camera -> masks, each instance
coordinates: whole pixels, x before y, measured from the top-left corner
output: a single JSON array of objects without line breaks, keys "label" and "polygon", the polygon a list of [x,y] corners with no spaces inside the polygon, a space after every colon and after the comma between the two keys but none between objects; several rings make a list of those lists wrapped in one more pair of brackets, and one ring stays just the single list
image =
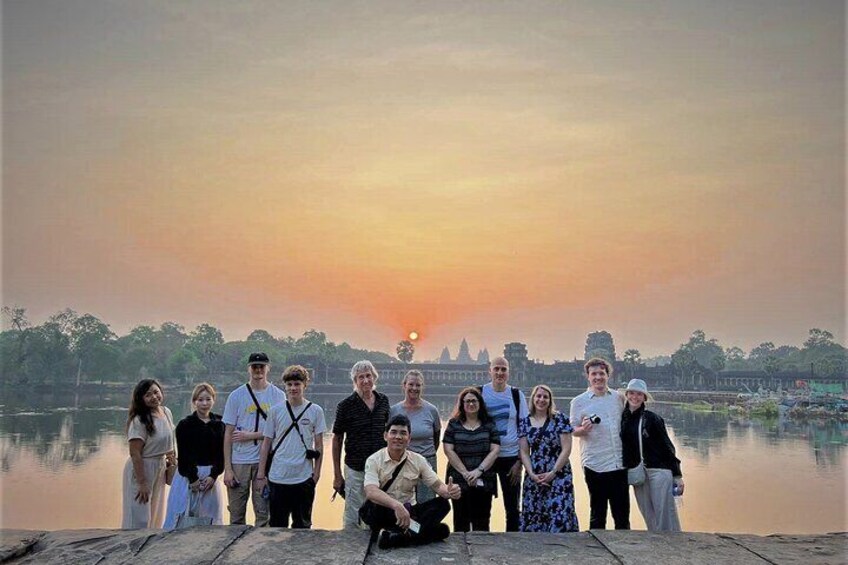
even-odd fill
[{"label": "camera", "polygon": [[599,424],[601,421],[601,417],[596,414],[592,414],[588,416],[588,418],[592,424]]},{"label": "camera", "polygon": [[318,459],[321,455],[319,451],[311,449],[306,449],[306,459],[309,460],[313,460]]}]

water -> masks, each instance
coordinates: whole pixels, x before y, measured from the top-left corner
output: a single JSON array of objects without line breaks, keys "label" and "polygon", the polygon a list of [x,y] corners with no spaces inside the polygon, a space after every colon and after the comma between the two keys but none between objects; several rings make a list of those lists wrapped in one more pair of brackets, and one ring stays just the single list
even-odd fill
[{"label": "water", "polygon": [[[652,408],[665,418],[682,463],[686,487],[680,511],[684,529],[692,531],[766,534],[775,533],[806,534],[848,530],[846,519],[846,445],[848,441],[848,425],[837,423],[797,423],[781,419],[766,421],[741,419],[720,414],[690,411],[677,406],[657,404]],[[121,472],[128,455],[124,432],[126,396],[66,397],[50,395],[27,398],[11,394],[0,409],[0,525],[4,528],[43,529],[82,528],[118,528],[121,520]],[[325,437],[325,458],[312,517],[315,528],[340,529],[343,501],[330,502],[333,476],[329,433]],[[588,498],[575,439],[571,460],[575,477],[576,507],[582,530],[588,526]],[[345,395],[313,394],[310,399],[323,406],[331,428],[336,405]],[[189,394],[170,394],[166,401],[177,419],[189,412]],[[446,419],[453,407],[454,395],[427,395]],[[504,517],[500,500],[493,501],[492,530],[503,531]],[[632,528],[644,529],[644,522],[633,499],[631,513]],[[443,475],[446,463],[440,452],[438,474]],[[557,398],[558,404],[567,410],[568,399]],[[400,401],[400,395],[389,392],[392,402]],[[224,409],[222,400],[214,409],[219,413]]]}]

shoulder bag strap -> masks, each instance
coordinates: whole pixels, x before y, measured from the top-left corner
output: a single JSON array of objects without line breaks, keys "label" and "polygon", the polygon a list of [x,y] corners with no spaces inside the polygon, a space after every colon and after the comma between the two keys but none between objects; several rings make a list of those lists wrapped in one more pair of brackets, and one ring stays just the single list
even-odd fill
[{"label": "shoulder bag strap", "polygon": [[520,420],[520,392],[518,388],[514,387],[510,387],[512,391],[513,402],[516,412],[516,428],[517,430]]},{"label": "shoulder bag strap", "polygon": [[[252,399],[257,410],[255,419],[254,432],[257,432],[259,427],[259,420],[260,416],[267,421],[267,415],[262,408],[258,400],[249,383],[246,383],[245,385]],[[253,440],[254,445],[258,445],[258,440]]]},{"label": "shoulder bag strap", "polygon": [[[286,406],[291,419],[292,419],[293,424],[296,424],[310,407],[313,402],[309,402],[300,414],[296,418],[291,407],[288,401],[286,401]],[[295,425],[294,427],[300,437],[302,443],[305,449],[309,449],[306,445],[301,431],[299,426]]]},{"label": "shoulder bag strap", "polygon": [[552,419],[548,417],[543,425],[539,430],[539,432],[537,435],[536,440],[533,444],[533,451],[538,450],[541,445],[543,439],[543,435],[549,427],[551,420]]},{"label": "shoulder bag strap", "polygon": [[382,491],[387,492],[394,482],[399,474],[401,470],[408,460],[409,456],[407,456],[395,469],[391,477],[387,483],[381,487],[380,487]]},{"label": "shoulder bag strap", "polygon": [[640,461],[643,466],[644,464],[643,451],[642,434],[643,416],[640,416],[638,427],[639,452],[640,456]]},{"label": "shoulder bag strap", "polygon": [[245,385],[257,409],[257,414],[262,416],[262,418],[267,420],[267,415],[261,406],[251,386],[247,382]]},{"label": "shoulder bag strap", "polygon": [[[297,424],[300,419],[312,403],[310,401],[306,408],[295,418],[293,415],[290,405],[287,400],[286,403],[289,413],[292,418],[292,422],[278,441],[269,454],[269,461],[272,461],[275,454],[287,436],[293,429],[297,430],[299,434],[301,433]],[[302,434],[300,439],[303,441]]]}]

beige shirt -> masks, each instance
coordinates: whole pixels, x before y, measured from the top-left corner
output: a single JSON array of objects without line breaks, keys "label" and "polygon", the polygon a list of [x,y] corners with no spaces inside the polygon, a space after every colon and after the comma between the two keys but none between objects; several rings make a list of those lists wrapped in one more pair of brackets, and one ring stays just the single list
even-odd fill
[{"label": "beige shirt", "polygon": [[142,458],[151,458],[160,457],[175,449],[175,428],[172,422],[172,418],[171,411],[166,407],[162,407],[165,417],[153,417],[155,433],[153,435],[149,435],[144,425],[138,416],[131,421],[128,430],[128,440],[139,439],[143,441]]},{"label": "beige shirt", "polygon": [[416,486],[421,482],[432,489],[440,480],[424,457],[419,454],[407,450],[401,460],[397,462],[391,459],[388,452],[388,448],[383,448],[368,457],[365,464],[364,486],[372,485],[379,487],[389,481],[394,471],[403,460],[408,460],[387,492],[393,498],[402,503],[413,502],[415,495]]}]

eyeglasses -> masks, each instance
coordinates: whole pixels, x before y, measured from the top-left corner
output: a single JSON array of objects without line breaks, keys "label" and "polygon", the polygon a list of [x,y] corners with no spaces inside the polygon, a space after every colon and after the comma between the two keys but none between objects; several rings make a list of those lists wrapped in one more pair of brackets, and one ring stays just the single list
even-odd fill
[{"label": "eyeglasses", "polygon": [[250,366],[252,370],[263,370],[266,365],[262,364],[254,364]]},{"label": "eyeglasses", "polygon": [[501,366],[494,366],[496,367],[492,367],[492,371],[495,372],[507,372],[508,370],[508,368]]},{"label": "eyeglasses", "polygon": [[463,400],[463,404],[477,404],[480,402],[475,398],[471,398],[473,399],[467,399]]}]

